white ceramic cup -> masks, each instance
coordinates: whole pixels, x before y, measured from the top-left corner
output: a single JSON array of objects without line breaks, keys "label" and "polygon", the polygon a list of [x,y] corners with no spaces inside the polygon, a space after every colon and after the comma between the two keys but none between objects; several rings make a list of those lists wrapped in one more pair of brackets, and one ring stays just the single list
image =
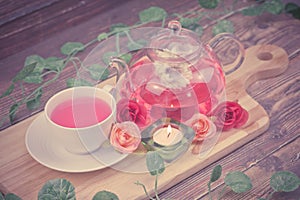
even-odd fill
[{"label": "white ceramic cup", "polygon": [[[108,139],[110,132],[112,126],[115,121],[116,117],[116,103],[114,97],[110,93],[103,89],[92,87],[74,87],[61,91],[50,98],[47,102],[45,106],[45,116],[47,124],[49,127],[51,136],[57,141],[58,145],[60,145],[70,152],[76,154],[84,154],[91,153],[95,151],[100,148],[104,141]],[[105,119],[90,126],[77,128],[73,128],[65,127],[56,123],[51,119],[51,115],[53,111],[57,106],[66,101],[71,99],[72,100],[76,98],[81,98],[83,97],[98,98],[106,102],[110,106],[111,110],[110,115]],[[81,116],[76,113],[76,106],[73,106],[74,113],[73,114],[76,126],[76,119],[83,117],[95,117],[97,116]]]}]

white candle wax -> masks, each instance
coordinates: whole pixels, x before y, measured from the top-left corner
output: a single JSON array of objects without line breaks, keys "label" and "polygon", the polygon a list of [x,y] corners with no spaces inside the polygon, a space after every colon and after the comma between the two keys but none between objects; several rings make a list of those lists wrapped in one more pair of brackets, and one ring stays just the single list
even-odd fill
[{"label": "white candle wax", "polygon": [[171,125],[168,125],[168,127],[164,127],[157,130],[153,135],[153,141],[158,144],[162,146],[170,146],[176,144],[181,141],[183,137],[183,133],[179,130],[176,128],[172,128]]}]

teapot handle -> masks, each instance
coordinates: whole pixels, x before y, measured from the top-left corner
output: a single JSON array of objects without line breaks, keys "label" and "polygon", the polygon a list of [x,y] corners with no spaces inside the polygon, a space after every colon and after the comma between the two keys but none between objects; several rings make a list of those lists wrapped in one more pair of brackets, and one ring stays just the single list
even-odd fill
[{"label": "teapot handle", "polygon": [[116,70],[116,84],[119,80],[122,72],[123,71],[122,68],[126,69],[125,70],[126,75],[129,80],[130,88],[128,88],[132,91],[134,91],[134,87],[133,86],[132,81],[128,64],[122,59],[117,57],[113,57],[112,59],[111,57],[111,60],[109,64],[109,68],[110,66],[111,68]]},{"label": "teapot handle", "polygon": [[237,37],[230,33],[222,33],[217,35],[208,42],[208,44],[211,48],[215,48],[218,44],[224,40],[228,39],[232,40],[236,43],[238,44],[239,50],[239,54],[233,63],[223,68],[225,74],[228,75],[235,71],[240,67],[244,60],[245,54],[245,50],[243,45],[239,40]]},{"label": "teapot handle", "polygon": [[110,68],[115,69],[116,73],[116,84],[119,80],[121,71],[121,67],[126,67],[126,68],[128,67],[126,63],[126,62],[119,58],[115,57],[114,57],[112,58],[111,59],[109,65]]}]

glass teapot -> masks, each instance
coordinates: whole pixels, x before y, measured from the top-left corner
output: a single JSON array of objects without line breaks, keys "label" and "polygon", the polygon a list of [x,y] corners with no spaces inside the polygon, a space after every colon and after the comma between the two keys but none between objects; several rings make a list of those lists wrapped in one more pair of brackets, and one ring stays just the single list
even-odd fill
[{"label": "glass teapot", "polygon": [[[159,119],[167,117],[183,122],[189,120],[194,114],[201,113],[207,115],[221,102],[225,100],[225,74],[237,69],[244,57],[244,49],[242,44],[231,34],[219,34],[212,39],[206,44],[202,44],[197,34],[181,27],[180,21],[170,21],[167,28],[160,30],[149,42],[149,46],[138,50],[132,53],[132,57],[129,64],[119,58],[112,58],[110,66],[117,69],[116,99],[117,103],[118,121],[134,121],[141,128],[145,127]],[[223,39],[230,39],[237,43],[239,47],[239,54],[230,69],[225,73],[223,69],[213,50]]]}]

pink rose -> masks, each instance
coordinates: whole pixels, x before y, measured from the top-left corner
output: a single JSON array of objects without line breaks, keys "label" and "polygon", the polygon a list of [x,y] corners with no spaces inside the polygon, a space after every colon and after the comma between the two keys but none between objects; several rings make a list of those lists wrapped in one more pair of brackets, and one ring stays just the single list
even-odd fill
[{"label": "pink rose", "polygon": [[233,128],[238,128],[244,125],[247,121],[249,116],[248,117],[248,112],[239,105],[239,104],[235,102],[231,102],[227,101],[222,103],[212,112],[212,116],[216,117],[214,122],[218,129],[221,129],[225,131],[230,129]]},{"label": "pink rose", "polygon": [[216,127],[214,123],[206,116],[202,114],[199,113],[199,114],[194,115],[191,119],[187,121],[187,123],[195,132],[195,136],[193,140],[193,142],[200,142],[204,140],[204,139],[208,137],[212,137],[216,131]]},{"label": "pink rose", "polygon": [[141,141],[141,138],[140,131],[136,124],[132,122],[125,122],[121,123],[118,123],[114,125],[110,134],[110,142],[113,147],[118,151],[124,153],[131,153],[136,150],[139,145]]},{"label": "pink rose", "polygon": [[140,104],[135,101],[127,99],[121,99],[117,104],[117,118],[118,122],[132,121],[132,122],[136,123],[139,127],[141,126],[145,126],[147,122],[147,110],[145,106]]}]

